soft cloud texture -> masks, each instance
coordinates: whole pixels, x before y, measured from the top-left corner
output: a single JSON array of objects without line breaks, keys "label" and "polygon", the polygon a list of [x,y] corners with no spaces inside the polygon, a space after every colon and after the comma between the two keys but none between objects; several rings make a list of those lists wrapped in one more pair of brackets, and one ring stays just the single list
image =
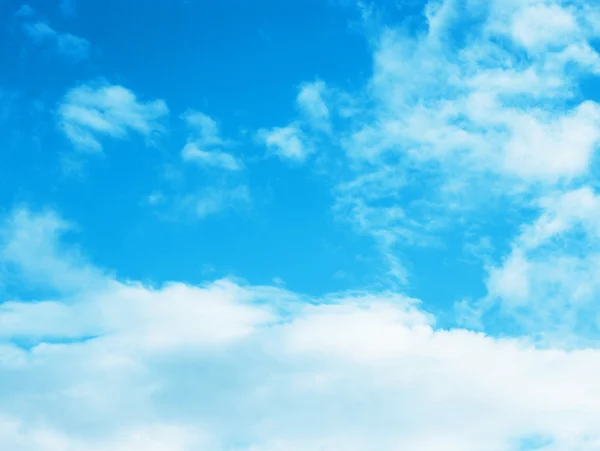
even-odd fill
[{"label": "soft cloud texture", "polygon": [[[524,340],[498,339],[460,329],[438,330],[433,316],[423,311],[417,301],[395,293],[341,293],[313,300],[275,287],[255,287],[223,279],[197,287],[175,282],[159,287],[119,281],[84,260],[62,244],[60,224],[66,223],[52,212],[41,214],[19,209],[5,221],[1,255],[19,268],[22,281],[41,283],[71,294],[49,300],[14,300],[0,304],[0,368],[2,405],[0,409],[0,445],[14,450],[197,450],[297,450],[311,448],[365,450],[425,449],[466,451],[527,449],[533,444],[547,451],[595,450],[600,440],[600,386],[594,376],[600,367],[600,354],[594,349],[568,352],[556,349],[539,349]],[[39,249],[31,249],[21,236],[38,236]],[[34,267],[33,255],[58,265]],[[91,268],[82,274],[79,267]]]},{"label": "soft cloud texture", "polygon": [[97,152],[102,151],[101,137],[108,137],[122,139],[127,138],[132,131],[141,135],[150,143],[153,134],[163,131],[162,119],[170,113],[164,100],[156,100],[145,102],[139,100],[133,92],[123,86],[104,83],[93,83],[78,86],[70,90],[59,105],[58,110],[59,125],[67,137],[78,150]]},{"label": "soft cloud texture", "polygon": [[326,131],[330,129],[329,117],[330,119],[329,109],[326,104],[324,98],[327,92],[327,87],[323,81],[317,81],[312,83],[306,83],[301,86],[297,98],[297,104],[301,111],[306,117],[310,124],[319,129]]},{"label": "soft cloud texture", "polygon": [[[600,72],[600,58],[593,45],[598,34],[598,10],[589,4],[555,1],[524,1],[458,2],[450,0],[429,2],[425,8],[425,20],[413,29],[408,26],[380,26],[378,13],[365,14],[373,48],[372,76],[360,92],[342,92],[317,83],[301,91],[298,102],[307,116],[337,118],[327,147],[340,146],[347,160],[336,187],[335,213],[345,221],[350,220],[358,230],[373,237],[388,262],[391,277],[404,284],[411,279],[400,256],[403,246],[440,245],[439,234],[505,208],[513,212],[533,207],[537,198],[558,190],[572,190],[589,183],[600,136],[600,106],[581,91],[580,81]],[[318,101],[326,96],[327,104]]]},{"label": "soft cloud texture", "polygon": [[[0,448],[21,451],[164,451],[420,450],[437,451],[594,451],[600,448],[600,351],[597,346],[600,267],[600,202],[594,169],[600,126],[600,106],[584,94],[579,80],[599,72],[600,60],[593,46],[598,32],[598,10],[581,2],[501,0],[479,1],[431,0],[415,29],[402,26],[372,27],[373,65],[368,84],[359,92],[341,92],[320,81],[301,85],[296,100],[298,116],[257,132],[267,152],[289,162],[308,163],[325,155],[335,158],[333,174],[334,213],[375,239],[393,282],[410,283],[403,251],[418,246],[464,245],[466,234],[484,250],[482,296],[456,304],[461,317],[449,319],[442,309],[456,299],[442,299],[431,308],[382,277],[388,287],[309,296],[272,286],[258,286],[229,278],[194,284],[176,280],[158,284],[120,278],[93,263],[72,243],[75,227],[53,210],[16,209],[5,216],[0,229],[0,277],[28,289],[0,300]],[[150,141],[169,112],[164,100],[142,101],[127,88],[106,84],[81,85],[69,91],[57,109],[62,131],[81,150],[101,151],[104,138],[124,139],[135,133]],[[200,165],[207,180],[172,202],[201,218],[251,203],[249,185],[222,178],[243,175],[241,159],[233,154],[216,121],[204,113],[191,110],[182,116],[189,130],[185,147],[175,147],[181,166]],[[485,234],[471,236],[490,223],[502,229],[492,244]],[[445,297],[449,276],[428,279]],[[148,201],[167,204],[163,191],[156,191]],[[458,321],[477,326],[478,332],[455,325]]]},{"label": "soft cloud texture", "polygon": [[35,15],[35,11],[31,6],[27,4],[24,4],[19,7],[19,9],[15,12],[15,16],[20,17],[29,17]]},{"label": "soft cloud texture", "polygon": [[[59,54],[76,61],[80,61],[89,57],[90,49],[90,44],[86,39],[67,33],[62,33],[58,32],[52,28],[45,22],[37,22],[35,23],[27,23],[23,25],[23,29],[35,44],[42,45],[48,44]],[[18,15],[24,15],[23,13]],[[26,8],[24,11],[27,12]]]},{"label": "soft cloud texture", "polygon": [[511,251],[502,263],[488,267],[489,277],[487,281],[488,296],[479,303],[484,312],[499,303],[502,312],[531,334],[538,334],[541,338],[583,344],[600,334],[598,327],[596,299],[600,293],[599,277],[600,273],[600,197],[588,186],[571,191],[550,195],[540,200],[541,213],[532,223],[522,226],[521,234],[512,242]]},{"label": "soft cloud texture", "polygon": [[193,111],[188,111],[182,117],[192,132],[187,143],[184,147],[181,152],[182,159],[187,162],[192,162],[204,167],[211,168],[209,167],[232,171],[240,171],[243,167],[243,163],[233,155],[222,150],[223,147],[231,144],[230,142],[221,138],[219,127],[217,122],[204,113]]},{"label": "soft cloud texture", "polygon": [[258,137],[264,144],[269,151],[283,159],[298,163],[302,163],[314,150],[311,145],[307,142],[304,134],[297,124],[293,124],[283,127],[275,127],[269,130],[263,129],[258,132]]},{"label": "soft cloud texture", "polygon": [[191,209],[199,219],[205,218],[226,210],[244,209],[251,205],[251,195],[248,187],[242,184],[235,187],[219,187],[213,186],[205,188],[194,194],[185,197],[182,201],[186,209]]},{"label": "soft cloud texture", "polygon": [[298,118],[285,126],[260,129],[257,133],[258,140],[264,145],[269,153],[287,161],[298,164],[304,163],[316,150],[318,146],[322,141],[322,133],[329,134],[331,130],[330,112],[326,101],[330,96],[329,89],[323,81],[318,80],[310,83],[304,83],[300,85],[296,99],[296,104],[300,114]]}]

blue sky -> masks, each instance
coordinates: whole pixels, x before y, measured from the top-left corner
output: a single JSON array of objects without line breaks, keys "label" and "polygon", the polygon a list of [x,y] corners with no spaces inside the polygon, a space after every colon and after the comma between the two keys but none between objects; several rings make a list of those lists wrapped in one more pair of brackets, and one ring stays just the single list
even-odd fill
[{"label": "blue sky", "polygon": [[7,0],[0,4],[0,448],[13,450],[170,451],[418,450],[439,451],[597,450],[600,445],[600,386],[594,376],[599,368],[600,220],[597,147],[600,141],[600,7],[586,0],[274,1],[159,1]]}]

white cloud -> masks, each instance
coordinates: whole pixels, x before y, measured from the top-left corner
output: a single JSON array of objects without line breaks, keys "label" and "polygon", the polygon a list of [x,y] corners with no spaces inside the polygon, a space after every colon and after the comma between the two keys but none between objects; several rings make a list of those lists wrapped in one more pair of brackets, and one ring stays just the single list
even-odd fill
[{"label": "white cloud", "polygon": [[275,127],[271,129],[261,129],[258,133],[258,137],[265,145],[269,151],[283,159],[299,163],[303,163],[306,159],[314,150],[312,146],[308,141],[301,129],[297,124],[292,123],[284,127]]},{"label": "white cloud", "polygon": [[162,120],[169,112],[167,105],[163,100],[157,100],[146,102],[140,101],[133,92],[122,86],[103,83],[99,84],[86,84],[75,87],[68,92],[60,104],[58,110],[59,124],[65,134],[78,149],[97,152],[102,150],[101,137],[105,136],[121,139],[127,138],[130,132],[135,132],[143,136],[149,141],[153,134],[163,130]]},{"label": "white cloud", "polygon": [[[544,451],[595,450],[600,442],[600,385],[595,375],[600,369],[600,352],[595,348],[573,351],[537,348],[525,340],[501,339],[463,330],[437,328],[434,316],[423,311],[417,301],[395,293],[344,293],[311,300],[275,287],[255,287],[222,280],[197,287],[174,282],[158,288],[118,281],[95,267],[93,273],[108,283],[80,286],[75,293],[49,301],[23,299],[0,303],[0,395],[0,447],[20,451],[89,449],[93,451],[124,450],[255,450],[348,449],[354,451],[412,449],[471,451],[521,449],[536,439]],[[72,253],[60,243],[55,224],[47,216],[20,211],[7,220],[1,254],[9,247],[12,264],[22,265],[23,283],[80,278]],[[42,276],[31,265],[31,253],[43,260],[54,259],[63,262],[47,269],[59,274]],[[43,236],[36,250],[13,237]],[[15,343],[31,342],[31,348],[19,348]],[[14,217],[26,214],[26,222]]]},{"label": "white cloud", "polygon": [[505,153],[505,168],[511,173],[530,179],[542,179],[580,176],[585,174],[589,168],[591,159],[600,139],[600,106],[593,102],[587,102],[582,104],[574,111],[546,124],[540,123],[537,118],[528,115],[524,115],[515,119],[511,127],[512,135],[506,144]]},{"label": "white cloud", "polygon": [[220,137],[220,131],[217,122],[209,116],[201,112],[190,110],[181,116],[189,127],[193,129],[194,133],[193,137],[204,145],[211,146],[209,145],[222,146],[227,142]]},{"label": "white cloud", "polygon": [[197,217],[202,218],[216,214],[224,210],[237,208],[247,206],[251,204],[251,196],[249,188],[243,184],[234,188],[223,188],[211,187],[203,190],[197,195],[189,197],[186,201],[191,203]]},{"label": "white cloud", "polygon": [[85,59],[89,57],[90,49],[90,43],[86,39],[67,33],[61,33],[56,31],[44,22],[38,22],[36,23],[25,23],[23,27],[28,36],[37,44],[50,43],[58,53],[77,61]]},{"label": "white cloud", "polygon": [[578,189],[545,197],[539,201],[540,214],[532,223],[522,226],[520,235],[513,240],[511,251],[500,264],[492,265],[488,268],[487,297],[479,302],[479,308],[485,311],[499,305],[504,314],[515,320],[524,331],[536,334],[542,339],[575,344],[585,343],[599,335],[596,300],[600,291],[600,199],[590,187],[583,187]]},{"label": "white cloud", "polygon": [[329,89],[323,81],[318,80],[310,83],[304,83],[300,85],[296,99],[297,106],[300,111],[299,117],[285,126],[259,129],[257,133],[257,138],[267,148],[268,152],[286,160],[297,163],[304,163],[310,155],[314,153],[320,137],[314,134],[331,134],[330,111],[324,99],[330,95]]},{"label": "white cloud", "polygon": [[230,154],[228,153],[213,150],[211,151],[205,151],[200,149],[196,143],[189,143],[182,149],[182,157],[184,161],[191,161],[203,166],[214,167],[234,171],[238,171],[243,167],[240,161]]},{"label": "white cloud", "polygon": [[302,84],[297,97],[297,103],[302,113],[306,116],[309,123],[318,129],[326,131],[330,130],[330,124],[329,120],[330,114],[324,99],[327,89],[327,87],[323,81],[318,80],[314,82]]},{"label": "white cloud", "polygon": [[513,39],[529,49],[543,49],[549,45],[559,45],[570,41],[580,33],[576,18],[566,9],[556,4],[546,4],[542,2],[537,2],[516,11],[511,26],[511,32]]},{"label": "white cloud", "polygon": [[181,116],[187,124],[192,130],[192,133],[181,152],[182,160],[189,162],[193,162],[201,166],[217,168],[232,171],[238,171],[243,169],[243,163],[235,156],[222,150],[223,147],[232,144],[227,140],[225,140],[221,137],[219,127],[216,121],[204,113],[191,110]]},{"label": "white cloud", "polygon": [[72,229],[72,225],[58,217],[54,212],[50,211],[33,215],[29,210],[22,208],[14,210],[13,214],[4,223],[0,229],[0,238],[3,244],[2,249],[2,261],[10,267],[18,268],[30,275],[34,275],[36,280],[46,286],[50,286],[64,292],[76,291],[84,287],[94,287],[100,279],[97,268],[91,267],[84,262],[82,257],[74,248],[70,249],[68,258],[61,252],[59,238],[66,232]]},{"label": "white cloud", "polygon": [[[304,117],[336,115],[336,127],[331,132],[329,145],[319,142],[319,147],[335,148],[340,144],[346,158],[337,161],[343,178],[336,187],[336,211],[341,218],[353,220],[357,228],[375,239],[392,271],[406,279],[406,272],[392,269],[404,266],[397,251],[404,245],[435,243],[435,234],[469,222],[470,218],[507,207],[514,209],[527,208],[532,199],[558,189],[573,189],[593,179],[590,169],[600,140],[600,108],[595,100],[585,98],[580,88],[581,79],[600,72],[600,57],[593,46],[599,32],[597,6],[581,2],[496,0],[487,2],[471,1],[466,5],[452,0],[428,1],[424,16],[426,23],[416,28],[367,24],[373,49],[372,75],[362,90],[344,93],[327,87],[328,102],[321,104],[313,86],[311,101],[305,100]],[[298,121],[303,137],[295,141],[298,150],[304,142],[314,142],[321,135]],[[376,22],[375,15],[367,15],[365,20]],[[342,104],[352,106],[342,114]],[[327,154],[337,156],[336,148]],[[296,136],[288,131],[285,137]]]}]

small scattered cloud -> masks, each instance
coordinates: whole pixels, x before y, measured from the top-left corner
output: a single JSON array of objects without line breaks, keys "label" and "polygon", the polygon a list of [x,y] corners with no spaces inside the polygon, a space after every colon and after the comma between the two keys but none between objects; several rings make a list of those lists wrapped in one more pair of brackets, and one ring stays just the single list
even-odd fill
[{"label": "small scattered cloud", "polygon": [[301,85],[296,101],[298,106],[308,122],[315,128],[320,130],[327,131],[330,129],[330,113],[324,99],[327,89],[327,85],[322,81],[318,80],[311,83],[305,83]]},{"label": "small scattered cloud", "polygon": [[162,192],[158,191],[154,191],[146,199],[148,204],[153,206],[162,204],[166,201],[166,197]]},{"label": "small scattered cloud", "polygon": [[187,162],[192,162],[207,168],[217,168],[230,171],[238,171],[243,169],[243,164],[240,159],[229,153],[223,151],[223,148],[232,144],[229,140],[226,140],[221,137],[219,126],[217,122],[209,116],[200,112],[191,110],[181,116],[191,130],[191,134],[188,139],[187,143],[184,147],[181,152],[182,159]]},{"label": "small scattered cloud", "polygon": [[318,133],[327,133],[331,132],[330,111],[323,97],[329,92],[325,82],[317,81],[300,85],[296,99],[297,106],[300,111],[299,117],[284,127],[261,128],[256,135],[258,139],[267,149],[270,154],[275,155],[284,160],[296,163],[304,163],[311,154],[315,152],[319,138]]},{"label": "small scattered cloud", "polygon": [[193,110],[189,110],[181,116],[192,131],[192,135],[191,139],[207,146],[223,146],[227,142],[221,138],[219,126],[217,122],[209,116],[201,112]]},{"label": "small scattered cloud", "polygon": [[284,127],[276,127],[269,129],[262,129],[258,131],[257,136],[260,141],[265,145],[269,152],[283,159],[298,163],[302,163],[314,150],[312,146],[308,141],[304,133],[297,124],[293,123]]},{"label": "small scattered cloud", "polygon": [[194,195],[189,195],[184,198],[183,203],[193,211],[197,218],[203,219],[221,212],[229,210],[234,210],[242,208],[246,208],[251,205],[251,194],[249,188],[243,184],[234,188],[207,187]]},{"label": "small scattered cloud", "polygon": [[49,45],[59,54],[75,61],[80,61],[89,57],[90,50],[91,46],[89,42],[84,38],[67,33],[62,33],[58,32],[44,22],[38,22],[34,23],[27,23],[23,25],[24,31],[36,45]]},{"label": "small scattered cloud", "polygon": [[241,162],[229,153],[214,150],[206,151],[200,149],[196,143],[191,142],[186,145],[182,151],[182,157],[184,161],[193,162],[201,166],[218,168],[233,171],[237,171],[241,170],[243,166]]},{"label": "small scattered cloud", "polygon": [[19,9],[15,12],[15,16],[20,17],[29,17],[34,16],[36,12],[35,11],[31,6],[27,4],[24,4],[19,7]]},{"label": "small scattered cloud", "polygon": [[120,85],[112,85],[105,83],[93,83],[78,86],[69,91],[59,105],[58,111],[59,125],[64,133],[77,149],[85,151],[98,152],[102,150],[101,138],[108,137],[119,139],[127,138],[133,132],[143,136],[147,141],[151,141],[153,134],[162,132],[164,128],[162,122],[169,112],[167,105],[163,100],[140,101],[132,91]]}]

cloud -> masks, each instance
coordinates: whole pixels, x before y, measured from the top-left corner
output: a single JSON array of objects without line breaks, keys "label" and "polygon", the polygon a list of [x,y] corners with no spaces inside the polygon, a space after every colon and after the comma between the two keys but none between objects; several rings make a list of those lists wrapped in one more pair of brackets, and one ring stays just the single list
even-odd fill
[{"label": "cloud", "polygon": [[153,134],[163,131],[162,120],[170,113],[166,104],[163,100],[157,100],[145,102],[140,101],[133,92],[123,86],[104,83],[93,83],[80,85],[70,90],[60,103],[58,108],[59,124],[62,130],[75,147],[80,150],[98,152],[102,150],[101,138],[105,136],[118,139],[127,138],[131,132],[135,132],[150,141]]},{"label": "cloud", "polygon": [[319,80],[312,83],[305,83],[301,85],[297,98],[297,104],[301,111],[306,117],[310,124],[316,128],[324,131],[328,131],[330,127],[329,118],[330,117],[329,110],[324,100],[324,96],[327,90],[326,84]]},{"label": "cloud", "polygon": [[521,233],[513,240],[510,252],[501,263],[488,266],[487,297],[479,302],[480,314],[484,314],[498,305],[506,318],[513,319],[526,332],[540,337],[545,340],[555,340],[580,344],[596,338],[600,332],[596,316],[597,307],[595,302],[600,292],[600,285],[597,281],[600,274],[600,198],[591,187],[585,186],[571,191],[554,193],[538,201],[539,215],[534,221],[521,227]]},{"label": "cloud", "polygon": [[37,22],[35,23],[27,23],[23,25],[23,29],[36,45],[51,45],[56,52],[75,61],[83,60],[89,57],[91,44],[86,39],[67,33],[62,33],[58,32],[52,28],[45,22]]},{"label": "cloud", "polygon": [[35,11],[31,6],[27,4],[22,4],[24,5],[21,5],[17,11],[16,10],[15,16],[20,17],[30,17],[34,15],[35,15]]},{"label": "cloud", "polygon": [[192,162],[205,167],[209,167],[232,171],[238,171],[243,169],[243,164],[238,158],[231,154],[223,151],[222,148],[231,144],[228,140],[221,138],[218,123],[205,114],[197,111],[189,110],[182,117],[192,131],[187,143],[181,152],[182,159],[187,162]]},{"label": "cloud", "polygon": [[331,133],[330,111],[324,99],[330,96],[329,89],[323,81],[318,80],[313,82],[300,84],[296,99],[296,103],[300,113],[297,119],[282,127],[263,128],[257,131],[257,139],[267,148],[268,152],[280,158],[297,164],[305,162],[310,155],[314,153],[323,133],[327,134]]},{"label": "cloud", "polygon": [[[598,35],[598,8],[590,4],[556,1],[510,1],[470,2],[468,7],[454,0],[428,1],[421,16],[414,16],[405,25],[385,24],[385,13],[363,15],[373,51],[371,75],[361,90],[345,91],[320,81],[304,84],[297,97],[300,116],[288,126],[261,132],[262,140],[278,155],[305,155],[304,149],[323,149],[336,160],[335,213],[375,240],[393,275],[401,284],[411,280],[401,256],[408,246],[440,245],[440,235],[504,210],[514,212],[528,209],[538,198],[559,189],[568,191],[590,183],[600,136],[600,106],[581,89],[581,81],[600,72],[600,58],[594,46]],[[313,125],[315,120],[329,123],[327,138]]]},{"label": "cloud", "polygon": [[199,191],[199,193],[186,196],[182,201],[183,205],[188,205],[198,218],[205,218],[216,214],[225,210],[236,209],[246,207],[251,204],[251,194],[249,188],[245,185],[240,185],[234,188],[220,187],[208,187]]},{"label": "cloud", "polygon": [[194,162],[200,165],[210,167],[214,167],[232,171],[237,171],[242,169],[242,164],[232,155],[224,152],[216,151],[207,151],[201,150],[195,143],[189,143],[182,149],[182,157],[184,161]]},{"label": "cloud", "polygon": [[[528,449],[536,443],[545,451],[594,450],[600,442],[600,386],[595,375],[600,368],[600,354],[596,348],[568,351],[555,348],[540,349],[525,339],[498,338],[461,329],[439,329],[435,317],[423,310],[418,300],[393,292],[353,292],[309,298],[275,287],[255,286],[223,280],[196,286],[173,282],[155,288],[133,281],[120,281],[78,256],[60,239],[65,221],[55,214],[17,210],[5,220],[0,255],[19,267],[23,283],[61,284],[61,280],[79,279],[79,266],[88,266],[102,283],[77,285],[76,290],[50,300],[26,299],[0,303],[0,318],[0,447],[18,450],[177,450],[252,450],[349,449],[353,451],[411,449],[478,451],[482,449]],[[31,245],[19,237],[36,236],[40,261],[56,261],[41,272],[30,262]]]},{"label": "cloud", "polygon": [[263,129],[259,130],[257,136],[260,141],[264,143],[268,150],[282,159],[298,163],[302,163],[314,150],[297,124],[292,123],[284,127],[276,127],[269,129]]}]

